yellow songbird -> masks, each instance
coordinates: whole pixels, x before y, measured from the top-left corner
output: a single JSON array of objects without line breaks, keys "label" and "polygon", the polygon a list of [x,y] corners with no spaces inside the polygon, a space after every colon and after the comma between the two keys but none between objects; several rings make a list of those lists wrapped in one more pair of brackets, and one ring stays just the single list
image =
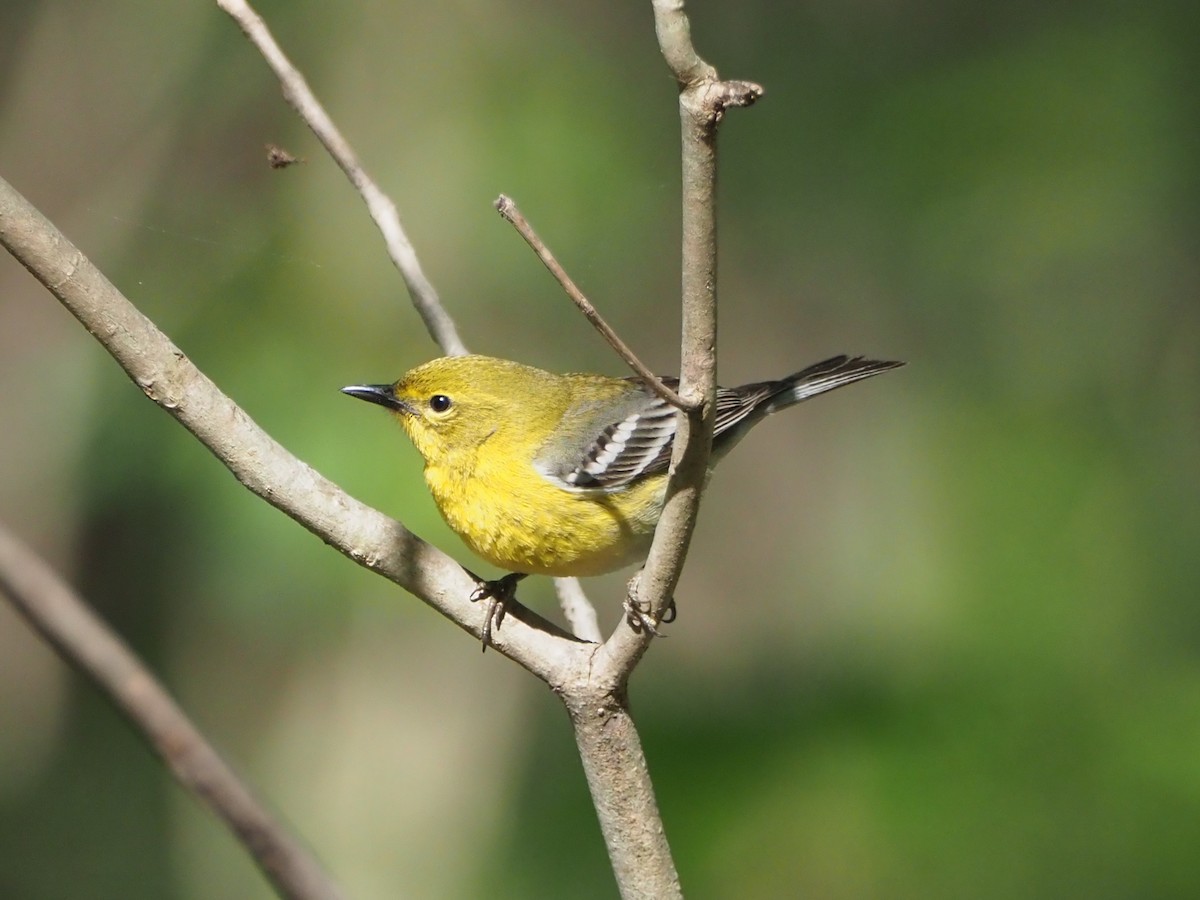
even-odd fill
[{"label": "yellow songbird", "polygon": [[[483,635],[486,648],[494,617],[497,628],[517,582],[526,575],[589,576],[613,571],[645,558],[662,508],[678,412],[638,379],[586,374],[555,374],[506,360],[472,355],[437,359],[413,369],[393,384],[348,385],[342,392],[391,409],[425,461],[425,480],[445,521],[479,557],[512,574],[495,582],[483,582],[472,598],[494,598]],[[897,367],[904,363],[836,356],[782,379],[718,389],[711,464],[715,463],[765,416],[814,396]]]}]

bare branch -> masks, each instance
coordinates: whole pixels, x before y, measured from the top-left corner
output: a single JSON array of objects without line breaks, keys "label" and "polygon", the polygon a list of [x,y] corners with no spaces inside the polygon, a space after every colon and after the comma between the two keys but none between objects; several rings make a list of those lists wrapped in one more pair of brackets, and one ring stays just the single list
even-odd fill
[{"label": "bare branch", "polygon": [[[666,501],[644,569],[631,585],[631,600],[654,621],[660,621],[670,605],[691,538],[708,469],[715,406],[717,326],[716,149],[717,129],[727,107],[752,105],[763,92],[754,82],[719,82],[716,70],[697,55],[690,40],[690,28],[682,0],[652,0],[658,37],[664,57],[679,83],[682,138],[682,331],[680,396],[695,408],[679,416]],[[652,630],[619,627],[604,646],[598,665],[611,666],[627,678],[653,637]]]},{"label": "bare branch", "polygon": [[505,195],[500,195],[494,205],[501,216],[512,224],[563,288],[567,294],[601,335],[653,392],[678,409],[686,410],[693,407],[669,387],[642,362],[607,323],[565,271],[519,210],[513,200]]},{"label": "bare branch", "polygon": [[628,709],[627,698],[623,691],[613,688],[609,694],[564,697],[572,720],[577,745],[622,899],[669,900],[682,897],[682,890],[666,839],[639,736]]},{"label": "bare branch", "polygon": [[[644,569],[631,583],[631,601],[653,621],[660,621],[670,606],[693,531],[709,463],[716,397],[716,130],[727,106],[750,105],[763,91],[751,82],[720,83],[716,71],[694,52],[682,0],[652,0],[662,54],[679,82],[682,135],[682,331],[680,395],[686,405],[679,413],[666,500]],[[623,897],[679,897],[680,886],[625,698],[627,679],[654,637],[652,628],[630,629],[623,621],[594,658],[593,684],[610,684],[608,695],[619,707],[573,705],[571,696],[567,700],[592,794]],[[620,772],[608,769],[614,760],[625,760]]]},{"label": "bare branch", "polygon": [[366,173],[353,150],[316,98],[300,71],[294,67],[276,42],[262,19],[245,0],[217,0],[218,6],[237,22],[241,29],[260,52],[280,81],[284,96],[325,147],[366,202],[369,212],[383,236],[390,257],[406,283],[410,296],[428,331],[446,355],[461,355],[467,352],[452,319],[441,304],[435,290],[424,274],[412,245],[402,227],[395,204]]},{"label": "bare branch", "polygon": [[690,23],[684,10],[684,0],[652,0],[656,34],[661,51],[669,67],[682,88],[703,81],[716,81],[717,71],[699,56],[693,46],[690,33]]},{"label": "bare branch", "polygon": [[8,595],[17,609],[66,660],[97,684],[144,737],[180,783],[229,826],[282,897],[310,900],[340,900],[344,895],[303,844],[287,831],[212,747],[140,660],[45,562],[0,523],[0,589]]},{"label": "bare branch", "polygon": [[574,634],[582,640],[599,644],[604,640],[599,626],[595,609],[585,593],[578,579],[573,577],[554,578],[554,584],[561,608]]}]

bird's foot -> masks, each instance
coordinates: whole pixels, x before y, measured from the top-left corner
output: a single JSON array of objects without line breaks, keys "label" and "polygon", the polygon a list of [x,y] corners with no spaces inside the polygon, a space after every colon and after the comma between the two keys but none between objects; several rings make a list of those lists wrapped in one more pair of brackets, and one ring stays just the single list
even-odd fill
[{"label": "bird's foot", "polygon": [[657,626],[664,624],[669,624],[675,620],[677,613],[675,601],[673,596],[669,601],[664,613],[658,621],[654,620],[649,604],[637,598],[637,589],[640,578],[640,572],[631,584],[624,600],[623,607],[626,614],[626,619],[632,629],[636,632],[646,631],[656,637],[667,637]]},{"label": "bird's foot", "polygon": [[519,582],[526,577],[526,573],[511,573],[499,579],[488,581],[481,578],[469,570],[465,570],[479,584],[469,597],[470,602],[477,602],[481,600],[488,600],[484,621],[481,631],[482,652],[491,644],[492,631],[500,628],[507,612],[508,604],[515,600],[516,587]]}]

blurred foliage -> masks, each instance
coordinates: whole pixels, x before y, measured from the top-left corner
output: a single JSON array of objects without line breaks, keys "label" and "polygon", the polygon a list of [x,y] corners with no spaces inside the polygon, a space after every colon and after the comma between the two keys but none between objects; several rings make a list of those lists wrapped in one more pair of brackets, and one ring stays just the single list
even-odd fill
[{"label": "blurred foliage", "polygon": [[[712,3],[690,4],[697,45],[725,75],[760,80],[768,91],[758,108],[731,113],[722,134],[722,373],[726,383],[778,375],[839,351],[908,359],[911,367],[774,420],[725,462],[709,493],[673,627],[634,676],[633,699],[685,888],[692,897],[1195,897],[1200,891],[1193,839],[1200,814],[1200,355],[1197,70],[1191,3]],[[382,580],[367,575],[242,490],[210,456],[149,402],[22,268],[5,256],[0,276],[0,516],[55,563],[153,665],[202,726],[317,851],[355,897],[612,897],[615,891],[566,720],[539,685]],[[52,217],[210,376],[283,444],[339,483],[466,561],[423,489],[418,458],[387,419],[337,394],[343,383],[386,380],[435,354],[360,203],[285,104],[263,63],[215,5],[8,0],[0,10],[0,173]],[[557,369],[622,370],[489,203],[511,193],[578,281],[649,362],[666,372],[676,366],[678,161],[674,88],[654,44],[649,4],[263,2],[259,9],[400,210],[424,264],[472,349]],[[223,830],[175,787],[112,709],[0,607],[0,897],[262,898],[268,889]],[[589,586],[609,628],[616,624],[620,576]],[[267,142],[308,160],[283,172],[266,167]],[[531,583],[525,599],[552,613],[549,587]]]}]

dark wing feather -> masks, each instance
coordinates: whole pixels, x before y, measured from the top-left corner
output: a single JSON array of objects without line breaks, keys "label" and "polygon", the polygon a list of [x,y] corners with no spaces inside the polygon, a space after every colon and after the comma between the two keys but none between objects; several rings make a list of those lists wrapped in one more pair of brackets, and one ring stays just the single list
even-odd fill
[{"label": "dark wing feather", "polygon": [[621,420],[604,428],[587,449],[576,468],[562,476],[562,481],[574,488],[612,490],[628,484],[643,475],[666,468],[676,428],[676,410],[658,397],[647,392],[643,402]]},{"label": "dark wing feather", "polygon": [[[677,424],[677,410],[660,397],[645,391],[638,406],[621,420],[608,426],[587,446],[579,463],[572,470],[554,476],[567,486],[580,489],[612,490],[627,485],[640,477],[668,470]],[[753,412],[755,405],[771,395],[778,386],[777,382],[765,382],[736,389],[718,388],[715,437],[737,425]],[[679,379],[665,377],[661,380],[672,389],[677,388]],[[624,380],[645,390],[640,379],[631,377]]]}]

